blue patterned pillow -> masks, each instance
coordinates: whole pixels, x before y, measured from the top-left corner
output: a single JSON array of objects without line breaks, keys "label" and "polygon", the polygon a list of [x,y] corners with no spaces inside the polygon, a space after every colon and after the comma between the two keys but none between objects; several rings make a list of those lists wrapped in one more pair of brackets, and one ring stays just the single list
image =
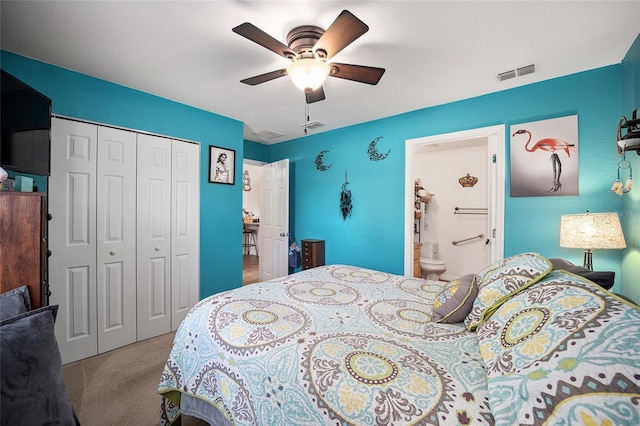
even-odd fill
[{"label": "blue patterned pillow", "polygon": [[478,287],[478,294],[474,301],[471,311],[464,320],[465,326],[472,332],[481,324],[503,303],[513,295],[541,279],[553,269],[550,261],[537,253],[523,253],[503,259],[483,269],[476,274],[475,281]]},{"label": "blue patterned pillow", "polygon": [[499,307],[492,316],[477,329],[478,340],[487,375],[490,405],[496,424],[582,424],[605,425],[640,424],[640,408],[637,401],[640,390],[640,350],[637,337],[640,332],[640,310],[621,301],[582,278],[562,271],[553,271],[537,283],[514,296]]}]

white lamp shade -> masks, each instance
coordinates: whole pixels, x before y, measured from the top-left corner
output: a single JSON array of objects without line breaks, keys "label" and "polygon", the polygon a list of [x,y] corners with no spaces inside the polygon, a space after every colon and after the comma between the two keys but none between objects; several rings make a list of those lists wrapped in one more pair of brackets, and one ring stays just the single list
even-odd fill
[{"label": "white lamp shade", "polygon": [[587,213],[584,214],[565,215],[561,216],[560,236],[560,246],[568,248],[595,249],[621,249],[626,247],[626,243],[624,237],[618,215],[617,213]]},{"label": "white lamp shade", "polygon": [[319,88],[324,82],[330,70],[328,65],[324,62],[309,58],[304,58],[292,62],[287,68],[287,73],[298,88],[304,91],[309,90],[313,91]]}]

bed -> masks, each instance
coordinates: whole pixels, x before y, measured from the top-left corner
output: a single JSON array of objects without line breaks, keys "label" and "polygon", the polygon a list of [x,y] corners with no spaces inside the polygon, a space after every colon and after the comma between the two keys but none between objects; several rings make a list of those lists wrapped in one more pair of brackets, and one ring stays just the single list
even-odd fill
[{"label": "bed", "polygon": [[328,265],[214,295],[197,303],[179,327],[157,391],[162,395],[161,424],[173,424],[183,414],[199,418],[211,424],[259,425],[289,425],[522,424],[540,424],[551,418],[578,419],[574,424],[583,424],[592,419],[599,424],[640,424],[640,310],[581,276],[552,268],[551,261],[536,253],[525,253],[499,261],[478,272],[447,283],[400,276],[346,265]]}]

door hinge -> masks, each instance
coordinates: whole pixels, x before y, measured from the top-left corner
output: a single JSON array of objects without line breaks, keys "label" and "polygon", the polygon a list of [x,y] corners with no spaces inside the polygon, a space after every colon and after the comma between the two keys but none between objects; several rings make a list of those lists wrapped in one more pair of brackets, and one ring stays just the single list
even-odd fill
[{"label": "door hinge", "polygon": [[492,159],[492,163],[496,164],[497,160],[496,154],[493,154]]},{"label": "door hinge", "polygon": [[494,227],[492,230],[492,238],[496,238],[496,230]]}]

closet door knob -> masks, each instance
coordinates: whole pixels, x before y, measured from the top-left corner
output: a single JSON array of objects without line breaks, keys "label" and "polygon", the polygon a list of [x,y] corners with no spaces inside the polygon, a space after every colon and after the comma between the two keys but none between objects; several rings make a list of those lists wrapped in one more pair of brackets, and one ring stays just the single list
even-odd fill
[{"label": "closet door knob", "polygon": [[159,252],[161,249],[161,247],[159,246],[157,246],[153,249],[157,252]]},{"label": "closet door knob", "polygon": [[113,256],[117,254],[117,251],[115,250],[111,250],[110,252],[110,256],[111,255]]}]

